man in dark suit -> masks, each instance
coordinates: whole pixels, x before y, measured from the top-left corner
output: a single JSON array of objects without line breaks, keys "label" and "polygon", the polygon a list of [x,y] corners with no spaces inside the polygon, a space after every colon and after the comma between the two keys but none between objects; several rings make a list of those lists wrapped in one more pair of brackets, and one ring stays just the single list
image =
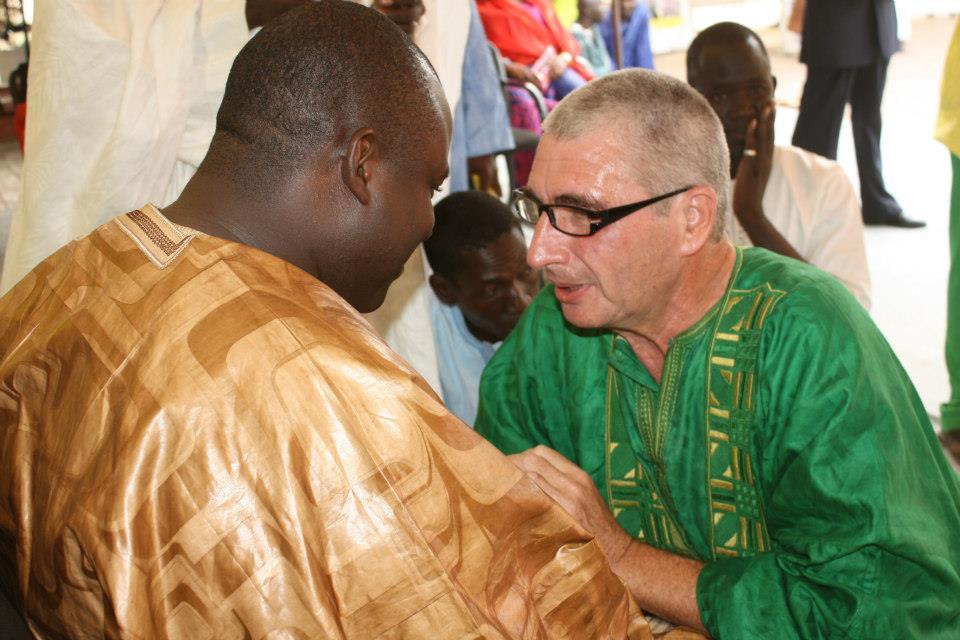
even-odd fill
[{"label": "man in dark suit", "polygon": [[910,228],[921,227],[926,223],[906,218],[899,204],[887,191],[883,180],[880,149],[881,119],[880,109],[889,59],[899,49],[894,0],[806,0],[800,60],[807,65],[808,70],[792,144],[832,159],[836,159],[839,134],[845,106],[849,102],[852,109],[852,124],[860,183],[863,217],[865,224],[886,225]]}]

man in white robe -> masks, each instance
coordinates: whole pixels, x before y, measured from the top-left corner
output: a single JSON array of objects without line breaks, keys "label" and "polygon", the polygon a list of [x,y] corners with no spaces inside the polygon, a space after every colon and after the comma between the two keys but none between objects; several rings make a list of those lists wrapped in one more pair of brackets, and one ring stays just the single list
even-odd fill
[{"label": "man in white robe", "polygon": [[169,2],[161,0],[128,0],[108,3],[77,0],[38,3],[34,20],[28,94],[29,107],[20,202],[12,220],[0,287],[5,292],[38,263],[66,243],[85,234],[112,217],[150,200],[165,205],[175,199],[205,154],[211,138],[229,67],[248,36],[243,0],[200,0]]}]

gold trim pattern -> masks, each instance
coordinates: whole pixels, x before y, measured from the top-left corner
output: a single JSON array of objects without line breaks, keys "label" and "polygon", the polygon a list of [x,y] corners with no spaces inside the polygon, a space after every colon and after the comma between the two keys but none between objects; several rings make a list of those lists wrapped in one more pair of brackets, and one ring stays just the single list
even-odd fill
[{"label": "gold trim pattern", "polygon": [[756,376],[757,355],[764,322],[769,314],[786,294],[765,284],[749,290],[729,290],[723,312],[717,319],[707,358],[705,430],[706,442],[707,495],[710,512],[709,544],[714,558],[750,556],[770,548],[760,489],[753,473],[754,459],[751,426],[755,409],[753,392]]}]

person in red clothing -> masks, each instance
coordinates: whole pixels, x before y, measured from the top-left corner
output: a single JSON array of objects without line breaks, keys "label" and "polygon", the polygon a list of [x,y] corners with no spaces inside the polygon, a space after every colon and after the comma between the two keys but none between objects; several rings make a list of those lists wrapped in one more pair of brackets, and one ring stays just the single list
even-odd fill
[{"label": "person in red clothing", "polygon": [[[577,58],[580,52],[576,40],[562,26],[550,0],[477,0],[477,6],[488,38],[513,65],[508,65],[508,72],[512,75],[521,74],[520,80],[533,80],[530,75],[536,76],[536,82],[560,99],[593,78],[592,71]],[[517,70],[517,65],[525,66],[529,71]]]}]

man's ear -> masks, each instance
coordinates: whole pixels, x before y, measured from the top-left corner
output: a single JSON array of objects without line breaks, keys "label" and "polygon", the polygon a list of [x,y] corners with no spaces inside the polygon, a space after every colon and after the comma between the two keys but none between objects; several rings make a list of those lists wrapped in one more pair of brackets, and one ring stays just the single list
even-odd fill
[{"label": "man's ear", "polygon": [[692,188],[685,193],[682,201],[683,209],[684,237],[681,246],[682,255],[694,255],[713,237],[718,213],[717,208],[717,196],[713,189],[704,185],[699,185]]},{"label": "man's ear", "polygon": [[369,204],[371,198],[370,183],[374,174],[379,168],[381,153],[379,142],[372,128],[364,127],[354,132],[346,143],[345,153],[340,158],[341,177],[345,185],[361,204],[365,205]]},{"label": "man's ear", "polygon": [[777,78],[776,76],[771,74],[771,79],[773,91],[775,93],[777,86]]},{"label": "man's ear", "polygon": [[444,305],[456,306],[458,297],[458,289],[455,284],[445,277],[434,273],[429,278],[429,283],[436,296]]}]

